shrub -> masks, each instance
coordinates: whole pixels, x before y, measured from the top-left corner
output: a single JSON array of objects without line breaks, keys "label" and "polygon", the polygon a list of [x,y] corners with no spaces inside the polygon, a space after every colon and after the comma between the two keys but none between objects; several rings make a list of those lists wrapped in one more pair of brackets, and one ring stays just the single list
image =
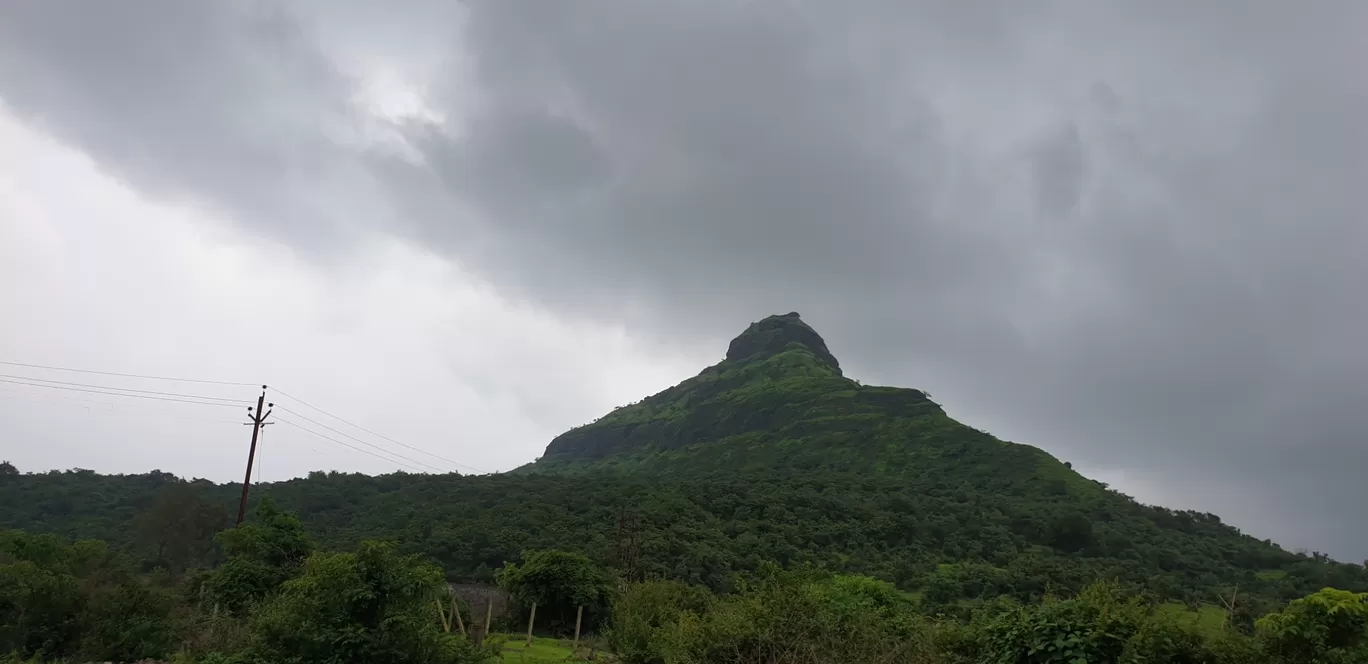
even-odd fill
[{"label": "shrub", "polygon": [[1293,664],[1335,664],[1368,661],[1368,594],[1326,588],[1309,596],[1292,601],[1283,611],[1269,614],[1256,622],[1257,635],[1265,650],[1275,661]]},{"label": "shrub", "polygon": [[626,664],[663,664],[664,660],[659,646],[667,639],[665,631],[673,629],[687,613],[696,617],[706,612],[712,604],[713,596],[706,589],[672,581],[650,581],[630,585],[619,592],[612,606],[612,626],[606,634],[609,649]]},{"label": "shrub", "polygon": [[460,664],[485,661],[491,653],[476,648],[463,637],[441,632],[434,604],[446,592],[441,571],[412,557],[400,557],[389,545],[376,542],[363,542],[356,553],[319,553],[309,559],[299,577],[286,582],[278,594],[261,607],[252,624],[252,654],[265,661],[302,663],[365,662],[377,664]]},{"label": "shrub", "polygon": [[982,661],[998,664],[1074,664],[1080,662],[1117,662],[1125,664],[1203,664],[1224,661],[1219,657],[1248,652],[1236,643],[1237,635],[1225,637],[1222,654],[1214,652],[1207,640],[1193,627],[1156,613],[1151,605],[1139,598],[1126,596],[1115,583],[1096,583],[1089,586],[1076,598],[1065,600],[1048,599],[1042,604],[1014,607],[1002,611],[984,623],[981,637],[983,641]]},{"label": "shrub", "polygon": [[[702,611],[686,610],[670,616],[668,611],[650,608],[662,623],[653,628],[651,640],[641,639],[626,661],[636,664],[740,664],[753,662],[771,664],[863,664],[869,662],[938,662],[926,623],[912,611],[916,600],[885,583],[864,577],[821,576],[810,573],[780,572],[745,587],[741,592],[706,603]],[[631,606],[625,605],[613,615],[632,620]],[[637,606],[653,607],[657,604],[636,598]],[[652,621],[642,617],[641,622],[652,625]]]}]

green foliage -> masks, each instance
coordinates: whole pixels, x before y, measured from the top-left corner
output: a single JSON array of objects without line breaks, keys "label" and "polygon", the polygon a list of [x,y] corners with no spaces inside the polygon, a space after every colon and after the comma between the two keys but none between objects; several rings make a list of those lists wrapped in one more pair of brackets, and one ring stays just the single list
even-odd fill
[{"label": "green foliage", "polygon": [[254,560],[273,567],[288,569],[299,567],[313,550],[313,544],[307,536],[297,515],[280,511],[269,497],[262,500],[253,512],[252,519],[236,527],[219,533],[216,538],[228,557]]},{"label": "green foliage", "polygon": [[1054,547],[1067,552],[1078,552],[1093,544],[1093,530],[1091,520],[1085,515],[1079,512],[1069,512],[1055,519],[1051,525],[1049,537],[1050,542]]},{"label": "green foliage", "polygon": [[1368,662],[1368,593],[1357,593],[1328,588],[1290,603],[1284,610],[1265,616],[1257,621],[1257,635],[1267,651],[1279,662],[1317,664],[1338,664],[1352,662]]},{"label": "green foliage", "polygon": [[433,606],[446,592],[440,570],[411,557],[399,556],[390,545],[365,541],[356,553],[319,553],[312,556],[299,577],[285,582],[278,594],[260,608],[253,621],[253,651],[262,661],[307,663],[344,662],[435,664],[485,661],[490,653],[473,648],[464,638],[441,632]]},{"label": "green foliage", "polygon": [[1260,647],[1266,643],[1229,631],[1207,632],[1200,628],[1190,612],[1163,609],[1111,582],[1092,584],[1075,597],[1022,605],[1009,601],[982,602],[963,621],[931,618],[918,610],[915,599],[877,580],[857,576],[827,575],[810,569],[780,573],[772,570],[739,584],[737,593],[712,598],[698,589],[669,582],[651,582],[627,587],[616,599],[609,642],[624,664],[704,664],[886,662],[968,664],[1306,664],[1368,661],[1360,659],[1314,659],[1303,654],[1284,659]]},{"label": "green foliage", "polygon": [[[630,648],[618,654],[626,664],[710,664],[760,662],[778,664],[896,662],[938,662],[930,625],[910,609],[916,602],[884,583],[860,577],[833,577],[807,572],[774,573],[747,584],[743,591],[675,612],[659,605],[664,596],[690,595],[684,589],[660,587],[629,590],[619,600],[624,604],[615,610],[615,621],[624,624],[651,624],[652,639],[614,637],[614,644],[629,641]],[[630,616],[634,606],[650,612],[652,620],[641,620]]]},{"label": "green foliage", "polygon": [[687,615],[698,616],[708,611],[714,598],[705,588],[672,581],[648,581],[625,586],[614,600],[612,610],[612,626],[606,636],[611,651],[627,664],[664,664],[663,656],[660,652],[660,644],[668,640],[668,633]]},{"label": "green foliage", "polygon": [[231,611],[242,612],[274,592],[279,585],[298,574],[313,546],[296,515],[281,512],[269,498],[260,503],[254,512],[252,520],[218,534],[216,538],[229,560],[204,581],[210,600]]},{"label": "green foliage", "polygon": [[[236,502],[239,486],[185,481],[164,473],[106,476],[86,470],[25,474],[0,464],[0,526],[110,542],[105,545],[24,536],[0,547],[0,645],[27,654],[71,654],[79,650],[93,610],[91,587],[115,588],[128,578],[108,561],[126,555],[131,569],[158,570],[154,585],[181,582],[177,624],[188,651],[245,658],[260,626],[247,621],[257,607],[279,606],[314,547],[351,552],[370,539],[396,542],[395,556],[421,555],[441,565],[448,578],[492,579],[500,566],[525,552],[559,550],[538,561],[532,553],[499,576],[524,599],[539,598],[538,625],[564,630],[580,601],[591,606],[590,622],[605,618],[606,576],[594,571],[615,549],[618,513],[629,508],[637,519],[638,572],[721,593],[704,601],[673,585],[624,593],[614,609],[614,636],[632,656],[668,661],[725,661],[725,655],[704,647],[710,638],[756,656],[779,653],[774,639],[793,637],[811,656],[825,648],[900,661],[930,644],[953,661],[976,661],[990,642],[1001,657],[1026,657],[1014,647],[1035,640],[1101,656],[1239,661],[1252,648],[1274,649],[1281,658],[1346,656],[1362,646],[1340,643],[1336,623],[1316,618],[1313,601],[1295,604],[1260,628],[1259,641],[1244,638],[1257,616],[1325,587],[1368,592],[1368,569],[1315,555],[1307,557],[1243,534],[1213,515],[1141,505],[1033,447],[1006,442],[953,420],[921,390],[865,386],[846,378],[817,333],[790,314],[762,320],[737,339],[725,360],[674,386],[555,438],[541,460],[510,474],[478,477],[323,473],[257,488],[263,502],[247,524],[220,534],[217,549],[203,538],[220,511]],[[1196,607],[1238,586],[1240,603],[1216,630],[1170,616],[1134,595]],[[1096,579],[1115,580],[1113,600],[1098,599],[1097,592],[1041,604],[1044,597],[1076,595]],[[820,568],[837,577],[775,575],[769,561],[788,568]],[[882,632],[864,635],[848,616],[872,612]],[[797,607],[855,631],[843,636],[831,626],[808,624]],[[905,633],[914,651],[889,650],[888,633]],[[687,609],[666,609],[661,603],[674,593]],[[158,632],[151,617],[143,632],[155,644]],[[813,630],[795,635],[786,620]]]},{"label": "green foliage", "polygon": [[174,649],[178,642],[176,626],[170,617],[175,605],[175,596],[170,590],[157,587],[143,580],[127,579],[119,583],[96,588],[88,595],[81,637],[81,652],[83,656],[96,661],[137,661],[160,658]]},{"label": "green foliage", "polygon": [[[430,556],[450,577],[489,580],[503,563],[531,550],[561,549],[606,562],[615,548],[617,513],[628,507],[640,523],[638,569],[647,575],[728,591],[735,574],[755,573],[764,560],[871,576],[921,594],[931,608],[946,613],[963,612],[962,603],[1006,595],[1027,603],[1052,593],[1074,594],[1095,578],[1109,578],[1160,598],[1187,603],[1208,601],[1238,585],[1247,614],[1233,617],[1237,626],[1251,631],[1253,616],[1324,587],[1368,592],[1368,568],[1293,553],[1241,533],[1213,515],[1141,505],[1086,478],[1039,449],[1003,441],[953,420],[921,390],[862,385],[844,377],[820,337],[793,314],[762,320],[737,339],[726,359],[679,384],[555,438],[541,460],[510,475],[472,477],[395,474],[380,476],[316,472],[307,478],[260,486],[256,493],[298,513],[303,530],[282,515],[259,514],[220,541],[228,562],[213,585],[218,601],[238,612],[294,573],[309,550],[304,531],[329,550],[350,550],[366,539],[396,541],[402,552]],[[78,471],[13,475],[0,484],[0,526],[108,540],[115,547],[175,573],[217,561],[218,553],[178,538],[180,522],[202,530],[215,510],[234,503],[239,486],[182,481],[167,474],[108,476]]]},{"label": "green foliage", "polygon": [[10,652],[22,657],[82,657],[94,659],[132,660],[161,656],[174,645],[174,629],[170,617],[173,601],[171,595],[134,576],[111,555],[103,542],[85,541],[69,544],[52,535],[31,535],[15,531],[0,531],[0,652]]},{"label": "green foliage", "polygon": [[[1242,605],[1259,607],[1259,614],[1327,586],[1368,592],[1368,571],[1363,566],[1312,560],[1245,535],[1211,517],[1139,505],[1114,493],[1043,495],[1026,490],[990,491],[972,468],[933,466],[923,475],[894,476],[820,468],[800,471],[785,469],[637,478],[613,473],[468,477],[397,474],[378,477],[336,473],[262,486],[258,493],[299,514],[306,533],[327,550],[350,550],[366,539],[396,540],[402,552],[429,555],[453,578],[491,579],[494,571],[526,550],[554,548],[575,551],[601,562],[612,558],[619,510],[630,508],[640,521],[638,569],[650,577],[679,580],[726,592],[735,573],[755,572],[766,559],[790,566],[809,563],[842,573],[862,574],[894,582],[902,589],[944,595],[942,604],[1004,594],[1029,602],[1050,592],[1071,594],[1096,578],[1112,578],[1161,598],[1183,602],[1210,601],[1239,584]],[[105,476],[72,472],[21,476],[12,483],[0,483],[0,523],[80,537],[107,537],[114,549],[140,556],[128,504],[151,503],[167,483],[150,483],[145,476]],[[1050,523],[1079,511],[1091,520],[1094,544],[1076,553],[1061,552],[1050,539]],[[232,502],[239,486],[199,487],[207,502]],[[78,516],[62,516],[64,504],[90,510]],[[934,579],[939,565],[949,563],[957,567]],[[106,502],[85,502],[87,495],[104,495]]]},{"label": "green foliage", "polygon": [[1124,664],[1199,664],[1241,660],[1228,658],[1248,656],[1252,651],[1247,641],[1235,636],[1220,635],[1213,641],[1191,622],[1180,620],[1170,611],[1156,611],[1156,607],[1141,598],[1128,595],[1116,583],[1094,583],[1075,598],[1064,600],[1048,599],[1040,604],[1009,608],[985,620],[982,629],[982,661],[998,664],[1077,664],[1083,662],[1116,662]]},{"label": "green foliage", "polygon": [[507,590],[525,607],[535,602],[538,607],[538,623],[555,631],[563,631],[565,627],[572,626],[579,606],[585,607],[586,627],[607,610],[612,593],[613,581],[606,571],[583,554],[560,550],[537,550],[524,553],[522,564],[508,563],[495,575],[499,585]]},{"label": "green foliage", "polygon": [[169,485],[159,492],[149,509],[141,513],[134,523],[146,551],[154,563],[177,575],[192,565],[204,565],[212,562],[215,551],[213,535],[228,525],[227,511],[220,505],[207,500],[187,483],[179,482]]},{"label": "green foliage", "polygon": [[[1075,597],[1022,604],[1006,597],[959,602],[953,611],[932,617],[919,597],[873,577],[830,573],[806,564],[786,571],[767,561],[731,582],[734,591],[717,596],[702,587],[668,580],[624,585],[614,597],[606,643],[624,664],[832,664],[876,662],[919,664],[1022,664],[1090,662],[1124,664],[1350,664],[1368,661],[1368,595],[1328,589],[1314,593],[1258,620],[1257,639],[1242,635],[1211,611],[1155,602],[1115,582],[1092,583]],[[159,658],[180,649],[175,661],[226,664],[354,662],[460,664],[494,661],[499,652],[526,662],[574,659],[563,645],[542,640],[533,648],[512,647],[496,636],[480,648],[440,629],[435,607],[448,593],[439,569],[386,543],[362,542],[354,553],[313,553],[297,573],[265,593],[246,618],[203,608],[191,578],[178,590],[161,584],[169,576],[135,576],[100,542],[67,543],[55,537],[0,531],[0,645],[11,661],[66,659],[120,661]],[[536,551],[498,575],[524,599],[584,601],[606,591],[608,577],[584,556],[562,551]],[[292,557],[275,555],[283,548],[259,543],[296,541],[290,519],[263,519],[261,531],[230,560],[289,566]],[[969,586],[994,576],[990,568],[944,563],[933,575]]]}]

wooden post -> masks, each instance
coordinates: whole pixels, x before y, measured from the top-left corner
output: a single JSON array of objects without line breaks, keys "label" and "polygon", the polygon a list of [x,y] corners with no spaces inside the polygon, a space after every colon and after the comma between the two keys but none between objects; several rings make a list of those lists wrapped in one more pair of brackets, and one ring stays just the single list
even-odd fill
[{"label": "wooden post", "polygon": [[455,621],[462,635],[467,635],[466,629],[463,622],[458,605],[457,604],[455,595],[453,592],[451,599],[451,613],[454,615]]},{"label": "wooden post", "polygon": [[1218,593],[1217,595],[1224,606],[1225,614],[1223,618],[1221,627],[1222,631],[1226,630],[1230,623],[1230,619],[1235,609],[1235,603],[1238,596],[1239,587],[1236,585],[1229,600],[1228,600]]},{"label": "wooden post", "polygon": [[450,621],[445,612],[440,601],[441,600],[434,600],[444,632],[450,633]]},{"label": "wooden post", "polygon": [[577,653],[578,643],[580,635],[583,607],[581,604],[577,609],[577,613],[573,644],[572,647],[572,654]]},{"label": "wooden post", "polygon": [[485,637],[487,634],[487,629],[482,628],[479,622],[477,621],[471,626],[471,636],[477,649],[480,648],[483,644]]},{"label": "wooden post", "polygon": [[527,646],[531,646],[533,639],[533,626],[534,626],[537,603],[534,601],[531,608],[531,612],[529,620],[526,642]]},{"label": "wooden post", "polygon": [[487,608],[486,619],[484,627],[484,632],[487,636],[490,631],[492,620],[492,597],[487,602]]}]

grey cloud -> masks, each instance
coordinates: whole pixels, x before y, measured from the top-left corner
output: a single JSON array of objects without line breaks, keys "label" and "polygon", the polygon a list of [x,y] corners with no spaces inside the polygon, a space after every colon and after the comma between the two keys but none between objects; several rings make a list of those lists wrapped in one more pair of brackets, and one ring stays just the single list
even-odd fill
[{"label": "grey cloud", "polygon": [[247,4],[200,5],[161,0],[116,3],[22,0],[5,5],[0,39],[0,99],[57,136],[90,152],[115,174],[148,193],[166,198],[193,198],[301,242],[327,239],[336,210],[306,190],[323,181],[345,192],[355,157],[340,148],[326,130],[345,121],[350,85],[304,40],[297,24],[282,10]]},{"label": "grey cloud", "polygon": [[1082,190],[1086,168],[1084,147],[1076,127],[1071,125],[1062,129],[1056,135],[1044,137],[1032,150],[1033,167],[1032,172],[1038,202],[1043,213],[1053,217],[1069,215],[1076,209]]},{"label": "grey cloud", "polygon": [[[1354,506],[1368,498],[1359,412],[1368,395],[1367,308],[1357,291],[1368,275],[1368,233],[1361,222],[1368,168],[1368,82],[1351,69],[1366,8],[1358,3],[1218,3],[801,2],[543,3],[471,2],[458,27],[392,12],[378,36],[347,32],[370,52],[417,58],[401,38],[450,45],[452,60],[469,60],[474,79],[433,77],[429,96],[465,113],[461,127],[413,122],[394,128],[423,159],[419,165],[337,141],[325,128],[349,121],[348,81],[312,43],[308,25],[354,23],[346,4],[309,4],[257,23],[196,4],[129,2],[102,33],[82,23],[66,2],[20,3],[0,48],[0,97],[147,191],[209,200],[245,223],[281,231],[311,249],[368,209],[390,229],[442,249],[504,288],[568,316],[621,320],[660,340],[718,343],[759,315],[797,309],[810,320],[856,377],[930,389],[954,411],[990,419],[996,433],[1102,468],[1128,468],[1157,478],[1161,493],[1140,498],[1223,513],[1252,532],[1358,559],[1368,556]],[[169,12],[184,24],[180,35],[140,27]]]}]

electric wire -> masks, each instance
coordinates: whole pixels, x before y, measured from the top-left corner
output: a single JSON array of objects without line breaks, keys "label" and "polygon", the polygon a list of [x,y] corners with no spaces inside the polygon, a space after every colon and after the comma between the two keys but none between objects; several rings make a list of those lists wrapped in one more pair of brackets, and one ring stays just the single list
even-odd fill
[{"label": "electric wire", "polygon": [[[238,407],[252,403],[248,400],[204,395],[168,392],[82,383],[0,373],[0,383],[84,393],[203,405]],[[0,360],[0,365],[105,376],[214,385],[253,387],[258,384],[252,383],[162,376],[147,374],[115,372]],[[352,422],[278,389],[270,388],[280,395],[337,421],[392,444],[477,473],[487,473],[483,470],[399,441]],[[379,451],[440,473],[447,472],[437,466],[402,455],[389,449],[358,438],[283,406],[277,406],[282,410],[311,423]],[[366,451],[290,422],[286,423],[309,433],[390,462],[395,460]],[[422,472],[428,472],[398,461],[402,466]]]},{"label": "electric wire", "polygon": [[289,413],[315,425],[342,436],[399,458],[431,469],[441,473],[448,472],[442,468],[405,456],[356,437],[317,421],[287,407],[277,404],[276,408],[284,412]]},{"label": "electric wire", "polygon": [[235,404],[249,404],[249,401],[242,399],[190,394],[176,393],[126,388],[103,385],[89,384],[38,378],[18,375],[0,374],[0,378],[7,378],[80,387],[155,395],[231,402]]},{"label": "electric wire", "polygon": [[10,383],[45,388],[133,398],[138,398],[172,402],[178,402],[202,405],[237,408],[241,407],[241,403],[228,403],[205,401],[198,401],[150,395],[132,394],[121,392],[104,391],[38,383],[0,378],[0,383]]},{"label": "electric wire", "polygon": [[[489,472],[406,444],[356,424],[308,403],[281,390],[273,387],[271,390],[278,394],[329,417],[367,433],[397,445],[429,456],[445,462],[483,474]],[[296,411],[288,411],[298,415]]]},{"label": "electric wire", "polygon": [[252,387],[257,384],[251,383],[181,378],[127,373],[111,372],[33,364],[10,361],[0,360],[0,364],[31,368],[113,376],[155,380],[209,384]]},{"label": "electric wire", "polygon": [[301,430],[320,438],[391,463],[395,463],[416,472],[426,474],[427,471],[397,461],[349,444],[326,435],[312,430],[288,420],[277,418],[276,421]]}]

